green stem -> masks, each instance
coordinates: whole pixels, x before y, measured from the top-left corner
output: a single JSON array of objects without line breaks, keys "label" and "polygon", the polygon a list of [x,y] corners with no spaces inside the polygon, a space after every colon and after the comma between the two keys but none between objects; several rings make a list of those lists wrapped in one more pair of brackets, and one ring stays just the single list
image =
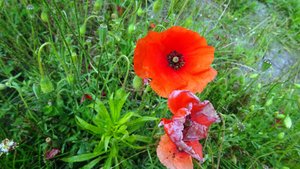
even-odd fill
[{"label": "green stem", "polygon": [[102,92],[104,88],[107,84],[108,79],[111,73],[117,64],[121,59],[125,59],[125,60],[127,63],[127,69],[123,84],[122,83],[122,88],[125,88],[125,84],[126,84],[129,72],[130,66],[130,62],[127,56],[123,55],[121,55],[114,64],[109,71],[106,78],[105,79],[102,89],[100,91]]},{"label": "green stem", "polygon": [[68,74],[68,70],[65,64],[60,58],[53,43],[51,42],[47,42],[43,44],[42,44],[39,49],[38,52],[38,58],[39,70],[42,77],[44,77],[45,74],[44,73],[43,66],[42,68],[41,54],[42,50],[45,46],[50,45],[53,49],[55,55],[59,61],[62,65],[64,70],[66,73],[67,74]]}]

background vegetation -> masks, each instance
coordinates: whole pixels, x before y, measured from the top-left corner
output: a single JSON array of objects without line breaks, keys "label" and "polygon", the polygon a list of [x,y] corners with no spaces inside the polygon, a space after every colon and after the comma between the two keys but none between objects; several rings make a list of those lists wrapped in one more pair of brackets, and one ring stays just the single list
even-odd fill
[{"label": "background vegetation", "polygon": [[[300,127],[299,123],[300,115],[300,61],[299,57],[300,35],[300,2],[296,0],[231,0],[221,1],[199,0],[166,0],[146,1],[124,0],[69,1],[65,0],[40,1],[28,0],[0,0],[0,141],[6,138],[12,139],[20,144],[16,150],[0,157],[0,168],[101,168],[163,168],[156,156],[156,147],[163,130],[157,126],[159,119],[170,115],[165,104],[166,100],[159,97],[147,87],[133,88],[132,81],[134,77],[132,61],[136,40],[146,35],[149,30],[160,31],[174,25],[180,25],[195,31],[206,37],[209,44],[215,47],[215,60],[213,66],[218,72],[217,78],[207,86],[204,92],[198,95],[201,99],[210,100],[222,117],[222,122],[211,126],[209,138],[200,141],[204,146],[205,162],[201,165],[195,162],[195,168],[281,168],[300,168]],[[60,149],[61,153],[46,160],[47,153],[54,148]]]}]

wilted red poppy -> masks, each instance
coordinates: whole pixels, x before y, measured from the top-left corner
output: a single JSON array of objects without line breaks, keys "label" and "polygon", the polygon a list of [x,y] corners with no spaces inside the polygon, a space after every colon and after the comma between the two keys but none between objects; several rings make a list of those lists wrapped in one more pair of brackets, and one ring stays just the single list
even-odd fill
[{"label": "wilted red poppy", "polygon": [[54,148],[50,150],[45,153],[45,158],[48,160],[52,159],[61,152],[60,151],[60,150],[56,148]]},{"label": "wilted red poppy", "polygon": [[151,80],[150,84],[153,90],[159,95],[166,98],[173,90],[188,90],[195,93],[200,92],[204,89],[208,82],[212,81],[215,77],[217,73],[211,66],[214,58],[214,48],[207,45],[205,38],[201,37],[198,33],[178,26],[175,26],[160,33],[151,31],[143,38],[138,40],[134,53],[134,69],[137,75],[142,78],[150,78]]},{"label": "wilted red poppy", "polygon": [[158,147],[157,148],[157,154],[162,164],[171,169],[182,169],[180,168],[188,169],[193,168],[192,158],[194,158],[200,162],[203,162],[202,147],[198,140],[205,138],[207,135],[208,128],[211,124],[220,120],[218,116],[211,103],[208,101],[201,102],[198,97],[193,94],[192,92],[184,90],[174,90],[170,95],[168,99],[168,105],[173,115],[172,119],[162,119],[160,125],[163,125],[165,130],[166,134],[162,136]]}]

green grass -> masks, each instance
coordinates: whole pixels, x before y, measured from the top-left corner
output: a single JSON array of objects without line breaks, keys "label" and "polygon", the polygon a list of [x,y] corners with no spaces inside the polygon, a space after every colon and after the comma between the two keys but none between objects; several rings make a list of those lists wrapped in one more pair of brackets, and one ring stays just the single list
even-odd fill
[{"label": "green grass", "polygon": [[[287,1],[273,0],[254,1],[238,0],[225,1],[169,0],[163,2],[118,0],[110,1],[42,1],[14,0],[8,1],[0,0],[0,82],[4,87],[0,91],[0,140],[8,138],[20,143],[16,150],[0,157],[0,168],[77,168],[81,167],[132,168],[163,168],[156,155],[156,147],[160,137],[164,132],[162,128],[157,127],[160,118],[171,116],[166,105],[166,99],[160,98],[153,91],[135,90],[132,85],[134,74],[132,60],[136,41],[147,34],[151,23],[156,24],[155,31],[161,31],[174,25],[181,25],[197,32],[206,37],[209,44],[215,47],[215,60],[213,66],[218,72],[217,78],[198,96],[203,100],[210,100],[222,118],[222,122],[212,125],[208,138],[200,141],[204,146],[205,162],[201,165],[194,163],[195,168],[295,168],[300,168],[300,136],[299,114],[300,106],[300,68],[299,51],[300,3],[296,0]],[[282,118],[278,124],[277,112],[282,112],[292,120],[292,128],[286,128]],[[52,148],[59,148],[62,152],[52,160],[46,160],[44,154]],[[84,94],[90,94],[97,102],[86,99],[82,104],[80,100]],[[112,115],[112,119],[100,116],[105,109]],[[52,144],[45,143],[46,137],[51,137]],[[118,104],[124,98],[124,104]],[[108,124],[109,119],[114,122]],[[123,87],[125,91],[118,90]]]}]

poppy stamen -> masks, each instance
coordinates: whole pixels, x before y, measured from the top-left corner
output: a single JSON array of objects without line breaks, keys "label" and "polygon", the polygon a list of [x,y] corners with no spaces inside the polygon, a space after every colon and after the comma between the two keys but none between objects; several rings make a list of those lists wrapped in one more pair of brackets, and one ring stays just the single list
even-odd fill
[{"label": "poppy stamen", "polygon": [[182,54],[181,54],[174,50],[175,51],[170,52],[167,56],[169,66],[174,69],[177,70],[183,66],[184,66],[185,62]]}]

